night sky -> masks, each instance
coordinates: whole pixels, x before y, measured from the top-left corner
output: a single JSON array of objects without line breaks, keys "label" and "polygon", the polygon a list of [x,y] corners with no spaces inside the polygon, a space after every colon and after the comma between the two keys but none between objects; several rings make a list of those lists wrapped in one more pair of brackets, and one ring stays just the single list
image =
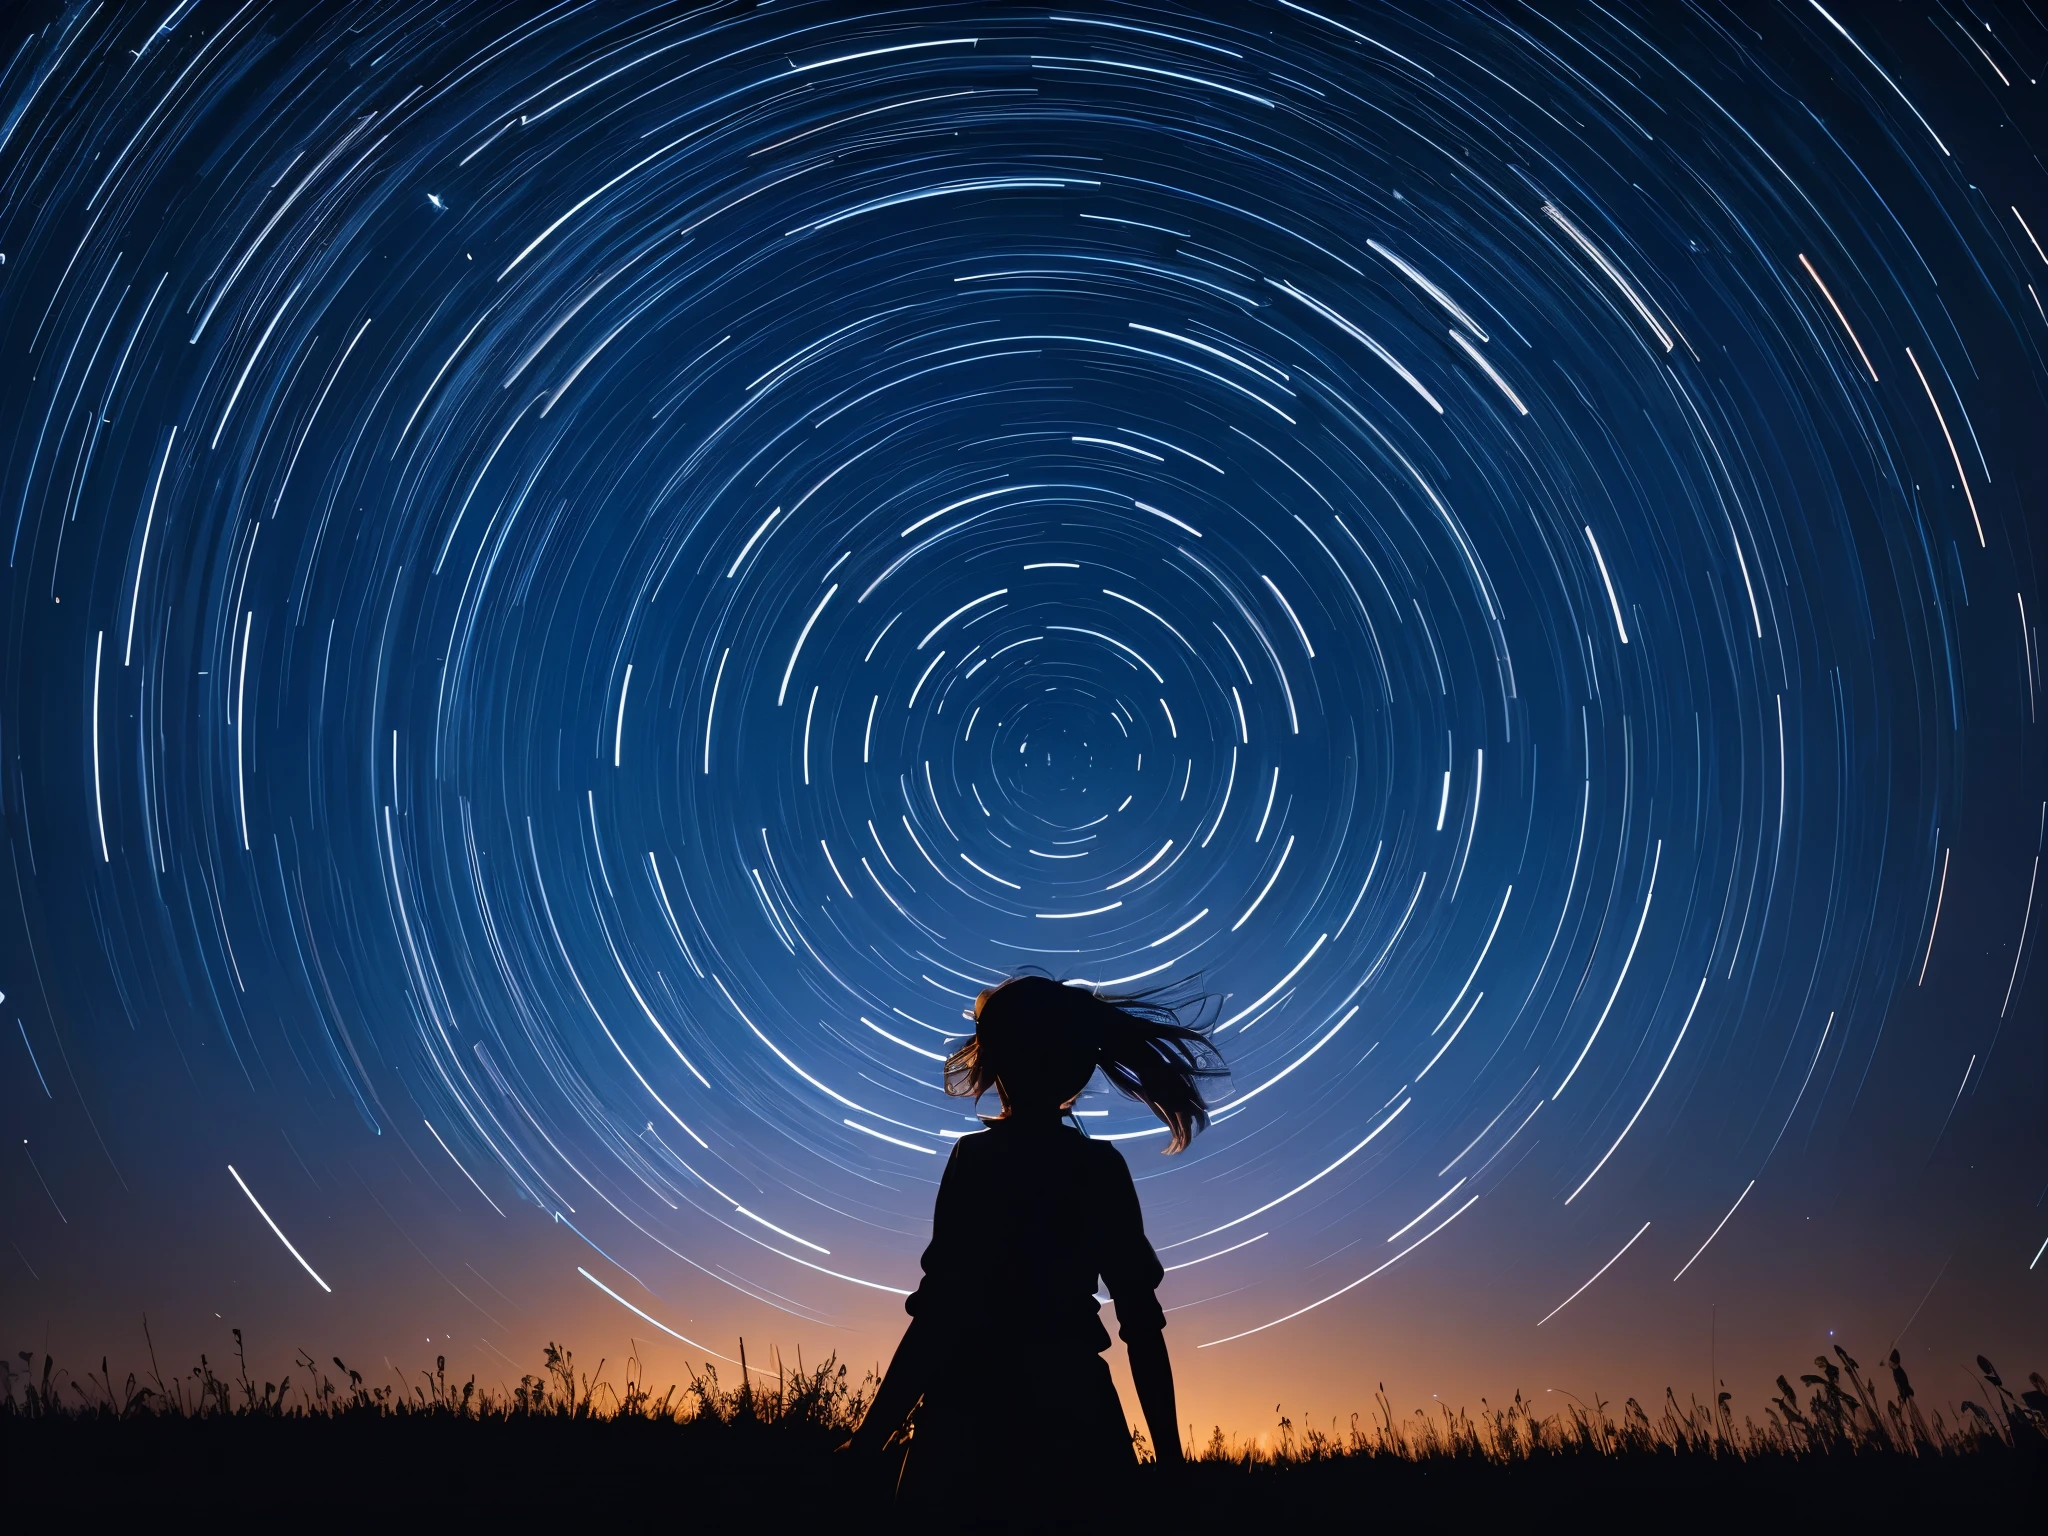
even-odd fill
[{"label": "night sky", "polygon": [[0,28],[0,501],[0,979],[6,1150],[0,1344],[118,1365],[224,1355],[237,1325],[266,1367],[293,1353],[516,1380],[549,1337],[672,1380],[708,1357],[888,1358],[950,1141],[977,1124],[937,1083],[975,991],[1024,966],[1114,987],[1198,985],[1233,1074],[1190,1152],[1098,1081],[1078,1111],[1131,1161],[1157,1247],[1185,1419],[1260,1429],[1277,1401],[1314,1416],[1523,1390],[1706,1395],[1717,1369],[1741,1413],[1834,1336],[1865,1358],[1897,1343],[1938,1400],[1974,1353],[2048,1366],[2048,1045],[2040,958],[2048,804],[2041,504],[2048,493],[2048,27],[2030,13],[1947,4],[994,6],[11,5]]}]

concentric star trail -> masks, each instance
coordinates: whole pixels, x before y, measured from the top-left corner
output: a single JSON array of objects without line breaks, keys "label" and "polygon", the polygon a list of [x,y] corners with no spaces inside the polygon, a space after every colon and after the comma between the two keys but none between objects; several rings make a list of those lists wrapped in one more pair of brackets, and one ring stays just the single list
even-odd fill
[{"label": "concentric star trail", "polygon": [[[2039,728],[2040,516],[2048,175],[1991,158],[1966,113],[2038,125],[2039,25],[1941,9],[1924,38],[1841,9],[1140,6],[291,6],[167,3],[12,12],[0,43],[0,227],[8,568],[0,797],[13,864],[6,974],[42,1128],[107,1094],[91,1133],[125,1171],[147,1145],[219,1198],[214,1138],[270,1117],[292,1142],[224,1142],[337,1295],[364,1284],[317,1157],[402,1156],[461,1222],[505,1222],[665,1335],[711,1337],[700,1309],[824,1329],[909,1288],[944,1151],[976,1121],[938,1082],[976,991],[1027,964],[1110,988],[1195,980],[1232,1070],[1213,1129],[1170,1163],[1142,1106],[1096,1090],[1081,1123],[1130,1155],[1162,1250],[1261,1224],[1166,1286],[1176,1339],[1219,1346],[1363,1314],[1391,1266],[1521,1270],[1502,1316],[1591,1330],[1606,1296],[1740,1268],[1740,1235],[1881,1115],[1917,1164],[2042,1066],[2035,883],[2048,799]],[[2045,1229],[2028,1193],[1966,1201],[1988,1259],[2019,1278]],[[1932,86],[1900,49],[1940,42],[1979,94]],[[2006,1108],[2004,1158],[2037,1189],[2043,1142]]]}]

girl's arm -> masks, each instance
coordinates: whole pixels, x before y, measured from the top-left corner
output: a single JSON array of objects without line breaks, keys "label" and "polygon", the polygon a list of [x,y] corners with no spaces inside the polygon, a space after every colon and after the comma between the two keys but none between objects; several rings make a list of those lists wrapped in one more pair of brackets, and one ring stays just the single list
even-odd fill
[{"label": "girl's arm", "polygon": [[1134,1331],[1124,1339],[1131,1369],[1157,1463],[1163,1467],[1179,1466],[1183,1459],[1178,1427],[1176,1398],[1170,1360],[1161,1330]]},{"label": "girl's arm", "polygon": [[1115,1148],[1105,1147],[1102,1214],[1105,1258],[1103,1273],[1117,1308],[1119,1324],[1156,1461],[1162,1466],[1177,1466],[1183,1461],[1171,1364],[1163,1336],[1165,1320],[1155,1293],[1165,1274],[1143,1230],[1142,1212],[1127,1165]]}]

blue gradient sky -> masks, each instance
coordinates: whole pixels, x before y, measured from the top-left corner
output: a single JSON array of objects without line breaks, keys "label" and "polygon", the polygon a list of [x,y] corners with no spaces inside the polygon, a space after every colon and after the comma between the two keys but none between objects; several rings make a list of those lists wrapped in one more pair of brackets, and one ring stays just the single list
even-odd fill
[{"label": "blue gradient sky", "polygon": [[1085,1125],[1124,1141],[1158,1246],[1187,1417],[1258,1428],[1275,1400],[1317,1413],[1524,1389],[1758,1392],[1829,1339],[1945,1365],[2048,1345],[2048,1061],[2037,973],[2044,821],[2041,522],[2048,175],[2035,157],[2048,33],[2027,15],[1805,5],[1705,8],[1008,7],[84,7],[11,12],[0,41],[0,534],[8,539],[0,708],[8,1345],[87,1354],[220,1352],[231,1324],[281,1363],[293,1349],[516,1378],[548,1336],[663,1373],[756,1347],[887,1358],[949,1141],[975,1124],[936,1080],[973,992],[1020,965],[1123,986],[1199,977],[1233,1073],[1211,1130],[1177,1160],[1136,1105],[1091,1093]]}]

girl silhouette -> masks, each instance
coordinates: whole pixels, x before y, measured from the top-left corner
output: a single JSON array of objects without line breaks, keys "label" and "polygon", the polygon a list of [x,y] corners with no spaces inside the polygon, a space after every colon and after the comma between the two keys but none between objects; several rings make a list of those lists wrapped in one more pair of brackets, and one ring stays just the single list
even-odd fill
[{"label": "girl silhouette", "polygon": [[895,1442],[914,1411],[898,1496],[941,1503],[998,1492],[1014,1514],[1021,1503],[1046,1509],[1113,1490],[1135,1466],[1131,1438],[1103,1353],[1109,1346],[1095,1295],[1098,1276],[1109,1285],[1155,1456],[1165,1466],[1182,1461],[1173,1382],[1155,1290],[1164,1272],[1147,1238],[1130,1170],[1112,1143],[1090,1140],[1065,1115],[1097,1070],[1119,1091],[1146,1104],[1167,1126],[1167,1153],[1179,1153],[1209,1120],[1198,1082],[1223,1070],[1204,1032],[1179,1023],[1175,1008],[1153,994],[1116,998],[1029,974],[979,994],[975,1033],[944,1065],[947,1092],[976,1100],[994,1087],[1003,1112],[956,1143],[939,1188],[921,1285],[905,1304],[912,1318],[853,1447],[871,1452]]}]

